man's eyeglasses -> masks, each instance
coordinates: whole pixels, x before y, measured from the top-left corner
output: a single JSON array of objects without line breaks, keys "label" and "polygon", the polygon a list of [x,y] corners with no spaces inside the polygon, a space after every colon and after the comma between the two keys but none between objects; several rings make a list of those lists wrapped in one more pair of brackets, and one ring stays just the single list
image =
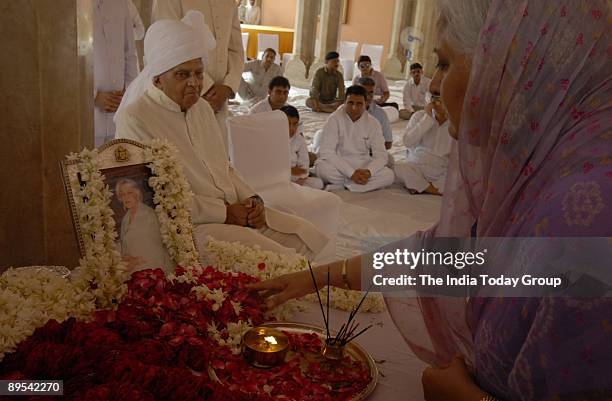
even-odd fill
[{"label": "man's eyeglasses", "polygon": [[361,63],[357,66],[361,69],[369,68],[371,67],[371,63]]}]

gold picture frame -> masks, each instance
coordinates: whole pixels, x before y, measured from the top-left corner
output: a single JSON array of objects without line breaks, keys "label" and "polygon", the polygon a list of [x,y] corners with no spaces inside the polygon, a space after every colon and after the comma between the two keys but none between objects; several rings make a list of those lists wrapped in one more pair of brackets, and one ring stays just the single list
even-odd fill
[{"label": "gold picture frame", "polygon": [[[171,258],[167,248],[163,243],[154,205],[155,190],[147,183],[152,174],[148,166],[150,161],[145,158],[146,145],[127,139],[115,139],[99,147],[95,162],[104,179],[105,184],[113,194],[110,205],[115,219],[115,231],[117,235],[117,248],[129,269],[136,270],[160,267],[172,270],[179,263]],[[78,160],[66,160],[61,162],[61,167],[64,186],[70,209],[74,229],[80,253],[83,258],[87,251],[79,217],[82,205],[81,199],[75,196],[84,184],[81,179]],[[197,250],[192,234],[193,248]],[[189,224],[194,227],[190,219]]]}]

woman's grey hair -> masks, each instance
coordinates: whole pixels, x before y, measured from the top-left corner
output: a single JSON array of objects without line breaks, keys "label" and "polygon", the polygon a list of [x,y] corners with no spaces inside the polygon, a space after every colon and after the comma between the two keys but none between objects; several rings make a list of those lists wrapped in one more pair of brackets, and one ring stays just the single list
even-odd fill
[{"label": "woman's grey hair", "polygon": [[138,183],[134,180],[130,178],[121,178],[116,182],[115,189],[115,193],[118,196],[119,191],[122,186],[126,185],[132,187],[138,191],[139,195],[139,201],[143,201],[143,196],[142,191]]},{"label": "woman's grey hair", "polygon": [[480,32],[484,25],[489,7],[492,0],[438,0],[438,4],[440,12],[440,34],[452,45],[460,52],[469,55],[474,54],[477,45]]}]

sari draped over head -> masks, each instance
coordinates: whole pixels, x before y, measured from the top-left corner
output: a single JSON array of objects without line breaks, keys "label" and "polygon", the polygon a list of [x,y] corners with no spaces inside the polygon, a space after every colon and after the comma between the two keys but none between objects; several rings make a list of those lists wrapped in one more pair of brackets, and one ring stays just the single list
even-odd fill
[{"label": "sari draped over head", "polygon": [[[479,37],[463,107],[459,138],[452,150],[440,221],[432,230],[416,234],[409,240],[418,250],[423,239],[433,237],[469,237],[474,226],[477,237],[610,237],[612,232],[612,151],[612,55],[610,2],[603,0],[493,0]],[[418,356],[430,363],[445,364],[458,352],[464,354],[474,371],[477,384],[500,399],[515,400],[563,399],[586,393],[588,399],[603,399],[612,393],[612,300],[608,298],[418,298],[429,343],[414,338],[416,322],[404,317],[411,300],[386,297],[389,311],[406,340]]]}]

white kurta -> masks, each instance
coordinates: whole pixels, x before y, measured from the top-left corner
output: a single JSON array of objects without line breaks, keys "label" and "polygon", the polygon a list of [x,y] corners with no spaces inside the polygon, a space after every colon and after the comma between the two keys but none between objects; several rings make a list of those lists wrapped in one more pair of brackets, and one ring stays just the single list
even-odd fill
[{"label": "white kurta", "polygon": [[432,79],[422,76],[420,80],[419,85],[416,85],[413,78],[411,77],[406,84],[403,89],[403,99],[404,109],[411,111],[415,111],[412,106],[414,105],[423,108],[427,103],[427,95],[429,92],[429,87]]},{"label": "white kurta", "polygon": [[[204,15],[205,22],[213,34],[216,40],[216,48],[208,53],[208,62],[205,69],[203,87],[204,94],[215,84],[227,85],[236,95],[239,87],[244,64],[244,52],[242,42],[241,29],[236,6],[234,1],[226,0],[154,0],[152,10],[152,22],[162,19],[169,19],[180,20],[191,9],[199,11]],[[228,149],[228,144],[226,120],[228,116],[227,104],[222,110],[215,114],[225,145],[226,153]]]},{"label": "white kurta", "polygon": [[406,188],[422,192],[431,184],[441,192],[443,191],[448,163],[448,158],[453,140],[449,133],[449,121],[447,120],[442,124],[424,111],[417,111],[409,121],[403,139],[404,144],[407,148],[407,160],[395,164],[395,172],[398,180],[404,184]]},{"label": "white kurta", "polygon": [[[330,115],[322,130],[318,155],[315,166],[317,174],[324,182],[336,185],[343,185],[348,189],[355,192],[365,192],[381,188],[392,184],[394,179],[393,171],[386,167],[388,156],[384,144],[384,139],[380,123],[371,115],[365,111],[357,121],[353,122],[347,114],[343,105]],[[372,176],[366,185],[355,184],[350,178],[357,169],[368,169]]]},{"label": "white kurta", "polygon": [[269,98],[267,97],[258,102],[249,109],[249,114],[253,114],[265,112],[269,112],[273,111],[271,104],[270,106]]},{"label": "white kurta", "polygon": [[[258,231],[248,228],[223,224],[226,219],[226,204],[241,202],[255,194],[252,189],[229,164],[227,154],[224,150],[222,137],[215,122],[213,112],[209,104],[201,98],[185,113],[181,112],[180,107],[151,83],[144,95],[121,112],[117,119],[118,136],[146,143],[155,138],[167,139],[178,148],[186,177],[195,195],[191,211],[192,219],[195,224],[212,225],[218,224],[224,232],[232,232],[236,241],[240,239],[242,231],[248,230],[251,237]],[[269,229],[265,232],[260,230],[263,234],[273,236],[277,241],[278,233],[296,234],[314,255],[324,247],[328,240],[311,224],[302,219],[266,207],[266,224]],[[274,229],[276,233],[268,233]]]},{"label": "white kurta", "polygon": [[246,9],[245,18],[244,22],[247,24],[255,25],[259,25],[260,24],[261,14],[261,10],[259,6],[252,6],[248,5]]},{"label": "white kurta", "polygon": [[268,86],[270,82],[274,77],[282,75],[282,72],[280,66],[274,63],[269,66],[267,71],[264,67],[264,62],[261,60],[251,60],[244,64],[244,72],[246,73],[250,72],[252,74],[252,78],[243,79],[240,84],[239,93],[243,99],[249,99],[254,97],[259,99],[267,97],[268,93]]},{"label": "white kurta", "polygon": [[[136,52],[133,36],[133,29],[128,7],[127,0],[95,0],[93,14],[94,28],[93,44],[94,52],[94,99],[98,92],[123,91],[138,74]],[[96,107],[94,107],[94,116],[95,145],[99,146],[110,140],[114,139],[115,134],[114,113],[108,113]]]},{"label": "white kurta", "polygon": [[130,220],[130,212],[126,213],[122,220],[120,229],[121,251],[122,256],[129,256],[141,258],[144,262],[132,267],[131,272],[143,269],[161,267],[168,272],[173,271],[173,263],[162,241],[159,222],[154,210],[144,203],[140,203],[134,217]]},{"label": "white kurta", "polygon": [[137,9],[132,0],[128,0],[128,6],[130,17],[132,21],[133,31],[134,40],[140,40],[144,39],[145,32],[145,28],[142,22],[142,20]]},{"label": "white kurta", "polygon": [[323,189],[323,183],[321,179],[317,177],[309,177],[309,163],[310,163],[307,145],[304,137],[300,133],[296,133],[293,137],[290,138],[290,167],[297,167],[307,170],[302,175],[292,175],[290,179],[294,182],[298,180],[298,179],[307,178],[303,185],[305,185],[317,189]]}]

